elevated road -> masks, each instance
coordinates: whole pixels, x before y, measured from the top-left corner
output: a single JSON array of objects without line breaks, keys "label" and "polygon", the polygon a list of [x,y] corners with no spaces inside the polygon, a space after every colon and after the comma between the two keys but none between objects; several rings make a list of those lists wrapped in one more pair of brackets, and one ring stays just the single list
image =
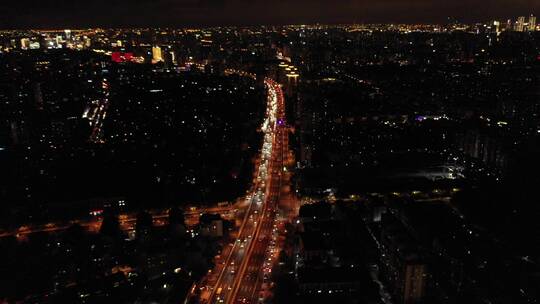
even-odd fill
[{"label": "elevated road", "polygon": [[[281,86],[271,79],[267,78],[265,84],[267,91],[267,106],[266,117],[261,128],[264,133],[263,144],[259,158],[255,182],[251,190],[245,199],[247,205],[244,212],[239,212],[237,219],[241,224],[235,241],[224,248],[222,255],[216,262],[216,266],[199,286],[193,286],[192,295],[188,297],[187,302],[214,303],[254,303],[258,295],[258,290],[264,278],[264,263],[267,250],[275,224],[277,204],[281,187],[281,179],[286,149],[283,138],[286,134],[284,100]],[[197,287],[201,292],[197,294]]]},{"label": "elevated road", "polygon": [[[24,237],[34,233],[55,233],[64,231],[74,224],[78,224],[82,227],[91,232],[98,232],[103,220],[101,216],[96,216],[88,219],[70,221],[66,223],[50,223],[42,225],[22,226],[16,229],[7,231],[0,230],[0,238],[13,236],[18,237]],[[234,205],[219,206],[198,208],[194,210],[187,208],[184,212],[186,226],[191,227],[195,226],[199,221],[200,215],[206,213],[219,214],[226,219],[233,218],[238,206]],[[135,213],[119,214],[119,221],[121,229],[126,232],[134,230],[136,222],[137,214]],[[168,209],[150,211],[155,226],[162,226],[168,223]]]}]

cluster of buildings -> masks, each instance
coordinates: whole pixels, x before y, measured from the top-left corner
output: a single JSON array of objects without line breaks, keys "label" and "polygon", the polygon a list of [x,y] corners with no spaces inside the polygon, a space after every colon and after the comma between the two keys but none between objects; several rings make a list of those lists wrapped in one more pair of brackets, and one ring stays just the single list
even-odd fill
[{"label": "cluster of buildings", "polygon": [[[413,191],[385,195],[373,194],[344,201],[308,203],[301,207],[294,232],[296,244],[291,254],[293,262],[291,267],[294,273],[293,278],[297,285],[297,299],[304,301],[349,303],[355,301],[370,303],[401,303],[405,304],[424,303],[482,303],[489,301],[496,303],[526,303],[535,299],[537,295],[533,287],[539,270],[527,261],[516,259],[511,248],[502,246],[494,239],[447,205],[444,198],[437,198],[435,193]],[[504,290],[491,290],[488,286],[507,286]],[[521,277],[519,281],[513,280],[516,276]]]},{"label": "cluster of buildings", "polygon": [[[540,126],[538,95],[540,60],[540,32],[534,16],[513,21],[468,25],[320,25],[233,27],[198,29],[112,29],[0,32],[0,59],[6,58],[0,68],[0,156],[5,157],[7,182],[0,186],[0,199],[22,208],[17,219],[39,218],[48,212],[25,207],[50,204],[58,199],[70,201],[83,194],[91,197],[116,193],[154,204],[182,199],[197,201],[216,200],[216,195],[240,196],[250,179],[253,156],[261,138],[255,131],[264,114],[262,76],[270,76],[284,86],[288,115],[298,159],[295,181],[298,195],[336,196],[349,190],[388,193],[362,201],[303,205],[296,224],[292,274],[300,297],[340,302],[351,297],[377,303],[390,296],[397,303],[439,302],[458,303],[525,301],[534,298],[534,290],[522,282],[510,282],[503,272],[515,274],[522,265],[448,207],[448,201],[436,201],[428,194],[418,203],[413,195],[388,194],[396,188],[414,193],[441,184],[451,187],[471,177],[496,180],[522,159],[533,160],[540,149],[535,143]],[[226,224],[220,216],[204,215],[194,236],[217,238],[226,236]],[[150,273],[157,274],[175,252],[138,256]],[[114,268],[118,284],[129,285],[134,278],[126,279],[127,267]],[[508,286],[508,290],[486,293],[492,286]],[[199,250],[185,264],[199,262]],[[428,172],[430,168],[444,168],[442,174]],[[488,270],[492,265],[506,265],[506,269]],[[159,287],[164,290],[171,288],[168,281]],[[238,77],[238,70],[252,77]],[[75,170],[80,176],[77,181],[72,180]],[[523,276],[535,275],[533,268]]]},{"label": "cluster of buildings", "polygon": [[392,297],[396,303],[411,304],[426,300],[428,296],[428,284],[431,276],[428,271],[428,259],[419,242],[396,220],[389,220],[387,213],[381,225],[381,217],[376,216],[376,224],[371,216],[376,213],[380,214],[380,209],[387,210],[382,206],[373,206],[363,211],[356,206],[341,202],[334,204],[324,202],[302,205],[297,222],[297,244],[294,261],[295,277],[298,285],[299,295],[302,299],[314,298],[319,302],[322,297],[328,301],[341,301],[346,304],[353,299],[359,299],[366,303],[382,303]]},{"label": "cluster of buildings", "polygon": [[182,209],[175,208],[169,209],[169,216],[159,224],[154,221],[151,214],[143,211],[138,213],[134,225],[126,232],[118,221],[126,214],[118,216],[108,207],[100,217],[102,222],[98,231],[87,232],[85,228],[76,224],[57,233],[44,234],[37,238],[33,235],[13,241],[4,237],[0,239],[3,248],[2,257],[9,265],[2,268],[2,277],[9,271],[16,272],[4,286],[0,287],[2,301],[8,302],[24,299],[28,301],[43,303],[53,303],[64,302],[77,303],[110,301],[119,302],[137,302],[141,301],[162,302],[170,301],[181,302],[193,284],[206,274],[213,258],[219,251],[218,240],[224,235],[223,224],[224,220],[217,216],[206,214],[202,215],[198,226],[187,226]]},{"label": "cluster of buildings", "polygon": [[[537,30],[537,27],[536,16],[531,15],[526,22],[526,18],[523,16],[518,17],[517,21],[514,24],[513,29],[518,32],[533,32]],[[510,22],[507,22],[507,26],[511,24],[511,20]]]},{"label": "cluster of buildings", "polygon": [[[2,185],[2,199],[28,214],[41,211],[27,208],[37,201],[49,201],[51,206],[62,201],[79,201],[117,191],[124,187],[133,189],[133,185],[122,177],[114,182],[105,182],[116,169],[119,174],[136,177],[123,169],[99,166],[91,160],[110,158],[119,164],[127,162],[140,167],[139,174],[147,179],[139,190],[165,192],[161,187],[172,182],[184,184],[183,197],[187,200],[212,200],[221,195],[235,196],[243,191],[244,183],[250,179],[251,165],[249,161],[258,141],[257,127],[265,105],[254,102],[265,89],[251,78],[237,77],[224,77],[222,64],[191,64],[186,68],[174,68],[176,60],[170,48],[161,43],[138,48],[124,47],[124,42],[115,42],[116,47],[107,51],[62,49],[39,50],[14,50],[0,54],[3,64],[0,68],[0,144],[2,155],[10,165],[3,173],[13,176],[8,183]],[[211,143],[222,148],[228,156],[226,161],[214,156],[217,151]],[[77,40],[77,32],[61,32],[64,41]],[[78,170],[86,172],[79,180],[68,179]],[[202,52],[196,51],[185,57],[189,61],[192,56],[203,58]],[[104,42],[104,38],[96,38],[101,32],[95,31],[96,44]],[[140,146],[136,153],[128,152],[133,146]],[[94,154],[96,149],[108,152]],[[206,163],[201,171],[200,162]],[[169,135],[171,141],[163,141]],[[66,210],[65,215],[74,213]],[[172,199],[172,195],[163,201]]]},{"label": "cluster of buildings", "polygon": [[37,32],[31,31],[27,32],[18,40],[13,37],[4,45],[3,51],[7,51],[11,49],[32,50],[43,49],[58,49],[67,48],[80,50],[89,48],[93,45],[90,36],[93,36],[92,31],[83,31],[66,29],[62,31],[41,31]]},{"label": "cluster of buildings", "polygon": [[298,285],[299,296],[304,300],[311,299],[322,303],[324,298],[328,301],[340,299],[347,299],[354,297],[370,303],[377,303],[380,298],[379,289],[372,277],[368,268],[369,253],[371,241],[368,232],[364,227],[353,223],[354,212],[343,206],[330,205],[324,202],[301,206],[296,224],[297,230],[297,244],[292,254],[293,255],[295,279]]}]

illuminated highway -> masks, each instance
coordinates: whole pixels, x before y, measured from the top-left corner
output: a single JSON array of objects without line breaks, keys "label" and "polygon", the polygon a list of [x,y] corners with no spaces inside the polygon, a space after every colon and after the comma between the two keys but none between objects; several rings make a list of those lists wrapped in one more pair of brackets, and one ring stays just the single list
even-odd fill
[{"label": "illuminated highway", "polygon": [[94,143],[102,143],[104,140],[103,125],[106,117],[109,104],[109,83],[107,79],[103,79],[102,82],[103,97],[97,100],[94,100],[91,105],[85,110],[83,114],[83,118],[88,118],[90,122],[91,130],[90,141]]},{"label": "illuminated highway", "polygon": [[216,260],[216,266],[198,286],[194,286],[188,300],[194,302],[192,298],[197,298],[198,302],[205,303],[254,303],[258,297],[258,291],[264,280],[264,275],[270,268],[266,263],[268,247],[273,244],[271,236],[275,229],[276,209],[280,191],[284,156],[286,147],[283,143],[286,132],[284,117],[284,101],[281,86],[274,81],[267,78],[265,84],[267,91],[267,107],[266,116],[261,128],[264,133],[264,138],[256,172],[256,177],[252,188],[245,200],[246,207],[244,212],[238,212],[237,219],[240,225],[235,241],[225,247],[221,255]]}]

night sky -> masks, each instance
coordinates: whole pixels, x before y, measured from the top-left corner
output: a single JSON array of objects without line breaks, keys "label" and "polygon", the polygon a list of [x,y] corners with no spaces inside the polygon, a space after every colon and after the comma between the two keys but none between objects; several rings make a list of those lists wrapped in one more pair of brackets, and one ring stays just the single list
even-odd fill
[{"label": "night sky", "polygon": [[488,21],[495,18],[505,19],[511,17],[540,13],[540,0],[377,0],[373,1],[361,0],[0,0],[0,28],[87,27],[92,26],[181,26],[190,25],[199,26],[228,25],[279,24],[320,23],[346,23],[397,22],[412,23],[416,22],[435,23],[443,23],[451,17],[463,22],[480,21]]}]

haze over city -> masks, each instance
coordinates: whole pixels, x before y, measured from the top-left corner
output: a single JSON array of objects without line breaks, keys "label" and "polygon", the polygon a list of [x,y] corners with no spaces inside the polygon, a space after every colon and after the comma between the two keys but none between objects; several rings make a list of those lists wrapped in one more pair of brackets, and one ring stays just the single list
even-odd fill
[{"label": "haze over city", "polygon": [[357,0],[337,1],[325,0],[248,1],[242,0],[152,0],[118,1],[93,0],[83,1],[51,0],[38,1],[22,0],[20,1],[5,1],[0,4],[0,11],[3,17],[0,21],[0,28],[56,28],[69,27],[78,28],[119,26],[123,27],[138,26],[148,27],[163,26],[173,27],[184,26],[209,26],[275,24],[350,23],[446,23],[449,19],[464,22],[485,22],[495,18],[505,18],[535,13],[540,10],[540,4],[533,0],[495,0],[489,1],[473,0],[465,1],[387,0],[377,1]]}]

